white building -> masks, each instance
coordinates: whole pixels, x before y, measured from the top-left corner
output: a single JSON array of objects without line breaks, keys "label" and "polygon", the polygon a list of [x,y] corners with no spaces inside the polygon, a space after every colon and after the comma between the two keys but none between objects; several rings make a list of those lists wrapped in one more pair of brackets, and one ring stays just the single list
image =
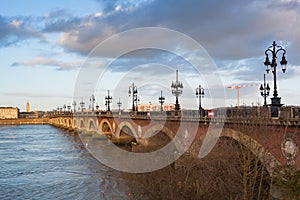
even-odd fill
[{"label": "white building", "polygon": [[19,114],[19,108],[9,107],[0,107],[0,119],[14,119],[18,118]]}]

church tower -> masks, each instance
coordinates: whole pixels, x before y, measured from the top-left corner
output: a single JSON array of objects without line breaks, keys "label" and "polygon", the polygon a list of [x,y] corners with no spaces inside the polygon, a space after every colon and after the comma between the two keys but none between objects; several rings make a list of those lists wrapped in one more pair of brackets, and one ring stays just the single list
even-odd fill
[{"label": "church tower", "polygon": [[30,112],[30,105],[28,101],[26,104],[26,112]]}]

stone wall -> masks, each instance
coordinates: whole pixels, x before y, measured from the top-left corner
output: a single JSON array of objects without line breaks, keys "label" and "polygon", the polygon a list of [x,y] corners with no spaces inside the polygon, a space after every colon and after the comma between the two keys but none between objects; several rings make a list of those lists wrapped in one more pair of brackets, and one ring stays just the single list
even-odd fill
[{"label": "stone wall", "polygon": [[16,125],[33,124],[48,124],[49,122],[48,118],[21,118],[17,119],[0,119],[0,125]]}]

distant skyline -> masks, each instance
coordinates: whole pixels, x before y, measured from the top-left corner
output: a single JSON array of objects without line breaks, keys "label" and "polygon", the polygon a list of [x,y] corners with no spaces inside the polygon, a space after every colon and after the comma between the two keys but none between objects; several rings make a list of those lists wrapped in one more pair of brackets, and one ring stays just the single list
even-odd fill
[{"label": "distant skyline", "polygon": [[[287,105],[300,105],[299,83],[300,67],[300,0],[256,0],[252,1],[242,0],[225,1],[195,0],[101,0],[29,1],[3,0],[0,9],[0,57],[1,61],[0,86],[0,106],[7,106],[18,107],[24,112],[28,100],[32,110],[50,110],[73,103],[74,90],[81,67],[85,65],[92,50],[99,44],[114,35],[134,28],[153,27],[159,27],[177,31],[190,37],[199,43],[207,52],[216,65],[226,93],[226,106],[235,106],[237,102],[235,89],[226,89],[230,85],[240,85],[259,84],[263,83],[265,51],[274,40],[286,50],[287,67],[286,74],[282,73],[280,63],[281,53],[278,58],[278,91],[283,103]],[[99,85],[91,94],[95,93],[97,102],[101,109],[105,109],[104,98],[109,88],[112,92],[113,98],[112,108],[117,109],[117,102],[120,97],[124,108],[130,108],[131,101],[127,94],[129,85],[123,85],[126,89],[122,94],[114,96],[113,91],[119,89],[118,81],[124,77],[132,78],[132,82],[140,83],[140,103],[145,104],[150,101],[158,104],[158,98],[162,89],[167,103],[174,103],[175,99],[171,94],[170,88],[171,82],[175,80],[175,75],[171,69],[160,70],[166,65],[179,70],[181,80],[188,79],[192,84],[189,91],[184,92],[187,87],[185,83],[183,95],[188,95],[188,101],[182,102],[183,108],[197,108],[197,100],[193,92],[200,83],[207,91],[202,104],[204,108],[211,108],[209,88],[205,88],[206,81],[202,77],[196,76],[184,62],[168,52],[145,50],[137,52],[130,52],[115,62],[108,72],[110,84]],[[263,99],[260,95],[258,85],[240,89],[240,105],[263,104]],[[270,97],[273,93],[273,76],[270,72],[266,77],[271,88]],[[149,80],[164,80],[164,83],[143,83],[143,77],[147,76]],[[112,50],[127,45],[125,41],[118,46],[114,46]],[[89,103],[89,97],[83,97],[87,108]],[[183,48],[191,58],[194,54]],[[102,58],[103,62],[110,59],[109,55]],[[76,97],[77,107],[81,98]],[[96,67],[102,67],[100,59]],[[137,39],[143,38],[142,34]]]}]

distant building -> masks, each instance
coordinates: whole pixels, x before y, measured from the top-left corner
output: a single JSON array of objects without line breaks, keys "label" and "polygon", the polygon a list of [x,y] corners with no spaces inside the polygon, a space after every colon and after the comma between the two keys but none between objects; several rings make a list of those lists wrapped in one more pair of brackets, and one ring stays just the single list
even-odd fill
[{"label": "distant building", "polygon": [[0,107],[0,119],[15,119],[19,117],[19,108],[9,107]]},{"label": "distant building", "polygon": [[45,117],[47,116],[47,112],[41,111],[32,111],[30,112],[20,112],[19,117],[22,118],[40,118]]},{"label": "distant building", "polygon": [[29,113],[30,111],[30,105],[28,101],[26,104],[26,112]]}]

